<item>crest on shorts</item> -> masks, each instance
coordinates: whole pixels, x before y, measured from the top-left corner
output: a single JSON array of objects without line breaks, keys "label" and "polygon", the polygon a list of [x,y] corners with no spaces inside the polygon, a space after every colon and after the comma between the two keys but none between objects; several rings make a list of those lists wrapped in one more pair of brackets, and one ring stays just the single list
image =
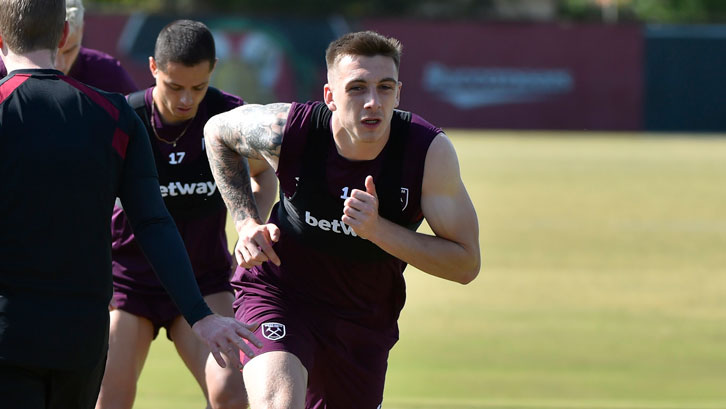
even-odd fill
[{"label": "crest on shorts", "polygon": [[401,211],[405,210],[408,204],[409,198],[409,189],[404,187],[401,187],[400,191],[401,193],[400,198],[402,207]]},{"label": "crest on shorts", "polygon": [[272,322],[262,323],[262,334],[266,339],[274,341],[284,338],[286,334],[286,329],[284,324],[276,323]]}]

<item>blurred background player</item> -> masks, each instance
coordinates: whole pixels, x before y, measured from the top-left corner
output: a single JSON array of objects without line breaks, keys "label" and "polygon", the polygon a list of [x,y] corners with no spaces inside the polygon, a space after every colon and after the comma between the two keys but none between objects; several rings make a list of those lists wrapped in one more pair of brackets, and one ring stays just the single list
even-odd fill
[{"label": "blurred background player", "polygon": [[0,206],[0,405],[4,408],[85,409],[95,406],[107,356],[109,329],[108,305],[112,295],[110,222],[116,197],[124,202],[139,245],[192,328],[206,342],[219,365],[240,368],[239,349],[252,353],[243,339],[255,340],[249,326],[213,313],[199,291],[183,242],[161,198],[154,161],[144,125],[120,94],[95,90],[53,69],[55,54],[68,37],[64,0],[0,0],[0,52],[12,73],[0,81]]},{"label": "blurred background player", "polygon": [[[55,69],[85,84],[90,85],[109,92],[118,92],[125,95],[137,90],[136,86],[130,76],[117,59],[103,52],[81,46],[83,37],[84,25],[84,15],[85,11],[82,0],[66,0],[66,20],[69,25],[69,31],[68,38],[64,44],[58,51],[55,58]],[[5,77],[8,73],[4,62],[0,58],[0,78]]]},{"label": "blurred background player", "polygon": [[[415,114],[396,110],[400,97],[399,66],[401,47],[399,41],[371,32],[348,33],[330,44],[326,52],[328,82],[324,87],[324,102],[246,105],[212,118],[205,128],[210,163],[223,197],[233,217],[240,238],[235,252],[240,266],[233,278],[237,296],[235,303],[237,319],[261,323],[256,332],[265,345],[246,363],[243,373],[252,409],[351,408],[376,409],[381,407],[389,351],[398,339],[398,317],[405,300],[404,269],[408,263],[434,276],[466,285],[478,275],[480,262],[477,215],[459,173],[458,159],[452,143],[442,131]],[[280,183],[280,199],[267,224],[257,212],[268,203],[252,203],[247,161],[251,170],[268,165],[275,169]],[[415,232],[424,217],[435,235]]]},{"label": "blurred background player", "polygon": [[[215,46],[212,34],[202,22],[179,20],[166,25],[158,36],[153,57],[149,57],[149,67],[157,85],[128,96],[129,103],[141,118],[148,131],[160,179],[161,194],[182,236],[204,299],[216,313],[231,317],[233,296],[229,280],[233,265],[225,234],[226,209],[214,182],[205,151],[203,128],[209,117],[244,104],[243,99],[208,86],[216,63]],[[97,408],[131,408],[135,398],[136,386],[152,341],[165,326],[168,339],[173,341],[180,356],[201,387],[211,408],[246,408],[247,400],[241,373],[233,368],[220,368],[209,354],[209,350],[194,334],[153,272],[136,241],[123,208],[115,207],[112,219],[114,298],[111,320],[109,356]],[[267,200],[275,199],[274,186]],[[275,182],[271,169],[268,176]]]}]

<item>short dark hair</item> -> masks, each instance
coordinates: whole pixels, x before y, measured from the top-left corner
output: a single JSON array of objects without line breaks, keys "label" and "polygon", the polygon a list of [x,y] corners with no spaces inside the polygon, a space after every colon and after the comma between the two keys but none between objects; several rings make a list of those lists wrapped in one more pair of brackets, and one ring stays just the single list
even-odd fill
[{"label": "short dark hair", "polygon": [[61,39],[66,15],[65,6],[65,0],[0,0],[0,34],[10,50],[19,54],[25,54],[33,51],[47,49],[55,53]]},{"label": "short dark hair", "polygon": [[357,32],[349,33],[330,43],[326,51],[326,64],[329,71],[343,55],[358,55],[371,57],[379,55],[392,58],[397,70],[399,69],[402,46],[399,40],[391,37],[386,37],[373,31],[363,31]]},{"label": "short dark hair", "polygon": [[157,38],[154,53],[154,58],[158,68],[164,71],[169,62],[180,63],[189,67],[194,66],[204,61],[210,61],[210,69],[213,67],[216,60],[216,55],[214,39],[212,34],[206,25],[200,22],[191,20],[177,20],[170,23],[163,28]]}]

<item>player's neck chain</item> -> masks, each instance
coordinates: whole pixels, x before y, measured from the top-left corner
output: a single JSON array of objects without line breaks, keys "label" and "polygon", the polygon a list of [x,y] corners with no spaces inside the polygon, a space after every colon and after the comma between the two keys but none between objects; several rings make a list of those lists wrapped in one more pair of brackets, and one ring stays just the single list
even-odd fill
[{"label": "player's neck chain", "polygon": [[172,145],[172,147],[176,147],[177,143],[184,135],[187,131],[191,124],[194,120],[196,115],[187,122],[187,124],[181,132],[176,138],[172,140],[168,140],[160,137],[157,131],[155,122],[156,106],[154,101],[152,101],[151,114],[151,118],[150,118],[152,130],[157,140],[164,143]]}]

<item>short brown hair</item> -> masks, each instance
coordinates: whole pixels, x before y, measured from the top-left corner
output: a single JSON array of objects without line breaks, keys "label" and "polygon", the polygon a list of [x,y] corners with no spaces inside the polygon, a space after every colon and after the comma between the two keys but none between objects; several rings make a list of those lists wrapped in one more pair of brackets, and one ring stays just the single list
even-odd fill
[{"label": "short brown hair", "polygon": [[55,52],[61,39],[66,15],[65,8],[65,0],[0,0],[0,34],[10,50],[19,54],[23,54],[38,50],[47,49]]},{"label": "short brown hair", "polygon": [[358,55],[370,57],[380,55],[392,58],[397,70],[399,69],[402,46],[399,40],[391,37],[386,37],[378,33],[371,31],[362,31],[360,32],[349,33],[330,43],[326,51],[326,63],[329,71],[343,55]]},{"label": "short brown hair", "polygon": [[166,72],[168,62],[180,63],[188,67],[194,66],[205,61],[210,62],[210,71],[216,61],[216,55],[214,37],[206,25],[199,21],[187,20],[177,20],[170,23],[163,28],[157,38],[155,46],[154,58],[159,69]]}]

